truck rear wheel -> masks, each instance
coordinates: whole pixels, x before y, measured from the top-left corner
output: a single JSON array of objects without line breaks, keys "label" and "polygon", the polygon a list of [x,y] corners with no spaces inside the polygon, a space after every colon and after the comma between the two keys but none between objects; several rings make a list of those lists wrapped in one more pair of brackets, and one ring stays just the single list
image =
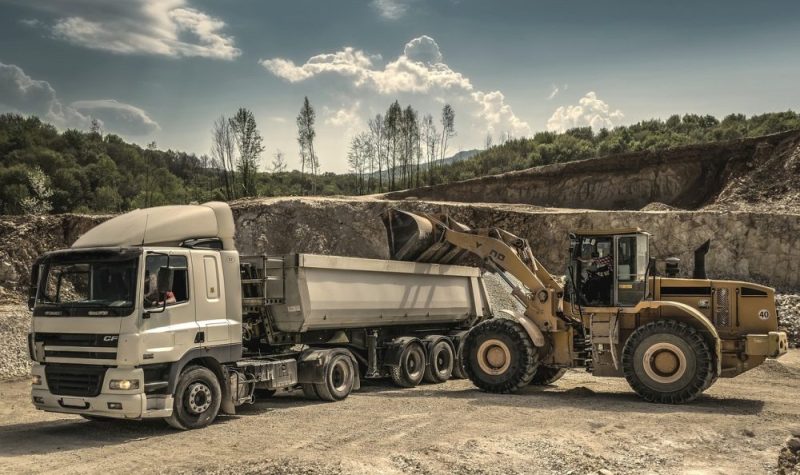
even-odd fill
[{"label": "truck rear wheel", "polygon": [[441,383],[447,381],[451,376],[454,368],[455,354],[452,346],[447,339],[442,338],[430,346],[428,353],[428,363],[425,368],[424,375],[424,380],[429,383]]},{"label": "truck rear wheel", "polygon": [[351,392],[355,383],[355,369],[352,358],[348,354],[340,353],[333,356],[326,366],[323,383],[314,383],[314,388],[319,398],[325,401],[337,401],[345,399]]},{"label": "truck rear wheel", "polygon": [[403,349],[400,356],[398,366],[390,366],[390,374],[392,379],[395,384],[401,387],[415,387],[421,382],[424,376],[426,364],[425,352],[421,344],[417,340],[407,344]]},{"label": "truck rear wheel", "polygon": [[175,391],[172,415],[165,419],[170,426],[182,430],[203,428],[213,422],[217,415],[220,407],[222,394],[220,385],[216,376],[210,369],[199,366],[191,366],[183,371],[179,378]]},{"label": "truck rear wheel", "polygon": [[477,387],[487,392],[500,393],[514,392],[530,383],[536,372],[538,364],[538,354],[532,342],[520,324],[508,319],[496,318],[484,322],[473,328],[466,337],[463,350],[464,366],[468,377]]},{"label": "truck rear wheel", "polygon": [[452,379],[466,379],[467,375],[464,368],[463,347],[463,339],[457,348],[456,352],[452,374]]},{"label": "truck rear wheel", "polygon": [[710,385],[714,374],[712,352],[701,334],[695,329],[683,323],[671,320],[662,320],[649,323],[637,329],[628,339],[623,349],[622,364],[625,376],[632,389],[647,401],[674,404],[688,402],[694,399]]},{"label": "truck rear wheel", "polygon": [[555,382],[563,377],[567,370],[566,368],[562,368],[540,365],[539,365],[530,384],[542,386],[549,385]]}]

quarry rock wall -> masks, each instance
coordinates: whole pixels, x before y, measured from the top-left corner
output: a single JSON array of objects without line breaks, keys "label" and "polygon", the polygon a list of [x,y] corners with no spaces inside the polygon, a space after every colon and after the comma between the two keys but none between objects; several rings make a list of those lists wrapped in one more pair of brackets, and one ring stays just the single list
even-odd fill
[{"label": "quarry rock wall", "polygon": [[749,164],[778,153],[781,147],[795,144],[792,140],[800,135],[796,130],[767,136],[740,140],[692,145],[663,151],[628,153],[593,159],[544,166],[457,182],[389,193],[384,196],[390,199],[401,199],[411,197],[427,200],[482,203],[516,203],[550,207],[613,210],[638,210],[655,201],[683,209],[696,209],[710,204],[732,179],[746,171]]},{"label": "quarry rock wall", "polygon": [[562,273],[566,262],[569,232],[578,229],[637,226],[653,234],[650,253],[659,259],[674,256],[681,258],[682,275],[689,276],[693,267],[693,251],[708,239],[712,239],[711,250],[706,259],[707,274],[714,278],[732,278],[761,282],[781,288],[793,289],[800,288],[800,215],[789,215],[747,212],[702,211],[621,211],[551,210],[532,207],[504,205],[494,206],[412,201],[396,202],[378,200],[310,199],[271,199],[241,202],[233,206],[238,228],[237,244],[243,253],[260,253],[315,252],[374,258],[388,258],[386,233],[379,216],[384,209],[393,206],[412,211],[445,212],[471,227],[497,226],[529,239],[535,254],[552,273]]}]

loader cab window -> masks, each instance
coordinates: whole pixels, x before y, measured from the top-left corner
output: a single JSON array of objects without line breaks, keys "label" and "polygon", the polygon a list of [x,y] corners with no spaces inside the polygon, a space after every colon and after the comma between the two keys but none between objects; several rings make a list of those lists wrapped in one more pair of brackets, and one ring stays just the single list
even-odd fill
[{"label": "loader cab window", "polygon": [[639,234],[627,236],[618,236],[616,248],[616,267],[617,271],[616,298],[617,305],[624,306],[632,306],[637,304],[644,296],[646,288],[646,276],[648,257],[648,240],[646,235]]},{"label": "loader cab window", "polygon": [[167,306],[173,305],[188,301],[189,297],[189,289],[187,257],[176,255],[168,256],[160,254],[151,254],[146,257],[144,284],[144,308],[152,308],[161,306],[166,302]]},{"label": "loader cab window", "polygon": [[613,302],[613,283],[614,275],[613,238],[602,236],[585,236],[579,238],[578,247],[575,251],[577,264],[576,280],[580,306],[611,306]]}]

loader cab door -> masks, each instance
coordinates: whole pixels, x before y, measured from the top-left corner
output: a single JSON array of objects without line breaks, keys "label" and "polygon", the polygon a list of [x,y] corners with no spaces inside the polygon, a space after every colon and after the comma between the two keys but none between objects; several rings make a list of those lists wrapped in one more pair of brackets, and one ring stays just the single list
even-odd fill
[{"label": "loader cab door", "polygon": [[613,256],[614,238],[610,236],[578,236],[575,248],[573,252],[573,271],[577,303],[582,306],[597,307],[605,307],[612,306],[614,302],[614,266]]},{"label": "loader cab door", "polygon": [[646,277],[648,261],[648,236],[644,234],[614,235],[614,301],[616,306],[635,306],[644,298],[646,291]]}]

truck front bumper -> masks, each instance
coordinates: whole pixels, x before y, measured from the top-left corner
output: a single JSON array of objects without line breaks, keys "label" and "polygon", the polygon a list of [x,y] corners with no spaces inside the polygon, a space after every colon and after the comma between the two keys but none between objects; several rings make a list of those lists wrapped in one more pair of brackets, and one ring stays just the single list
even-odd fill
[{"label": "truck front bumper", "polygon": [[[100,394],[92,397],[59,395],[53,394],[47,384],[44,365],[34,364],[31,373],[41,378],[41,384],[32,386],[31,396],[33,404],[37,409],[52,412],[125,419],[161,418],[170,416],[172,412],[173,397],[165,395],[145,395],[141,389],[144,383],[142,370],[135,368],[124,369],[120,368],[109,368],[105,375]],[[108,383],[113,379],[140,379],[140,388],[135,390],[111,390]]]},{"label": "truck front bumper", "polygon": [[745,354],[752,356],[764,356],[774,358],[778,357],[784,354],[788,351],[788,338],[786,333],[776,331],[765,334],[756,334],[746,335],[745,344]]}]

